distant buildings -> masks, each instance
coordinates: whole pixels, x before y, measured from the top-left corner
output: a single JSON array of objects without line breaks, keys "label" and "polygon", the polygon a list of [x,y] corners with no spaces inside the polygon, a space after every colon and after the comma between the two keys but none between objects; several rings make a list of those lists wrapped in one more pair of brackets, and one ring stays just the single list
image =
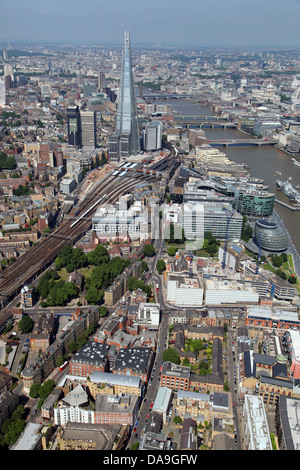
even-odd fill
[{"label": "distant buildings", "polygon": [[0,79],[0,107],[5,107],[6,103],[6,94],[5,83],[3,79],[1,77]]}]

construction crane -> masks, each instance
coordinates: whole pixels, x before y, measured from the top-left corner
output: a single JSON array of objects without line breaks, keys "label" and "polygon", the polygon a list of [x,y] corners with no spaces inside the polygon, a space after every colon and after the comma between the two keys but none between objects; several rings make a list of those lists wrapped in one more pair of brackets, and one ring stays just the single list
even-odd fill
[{"label": "construction crane", "polygon": [[259,250],[257,260],[255,274],[258,274],[259,269],[259,265],[261,256],[261,250],[260,235],[260,231],[259,234]]},{"label": "construction crane", "polygon": [[[226,263],[226,258],[228,242],[228,238],[229,226],[230,221],[232,218],[234,214],[234,211],[232,211],[230,215],[229,215],[227,219],[226,230],[224,248],[222,262],[222,269],[225,269]],[[224,207],[223,209],[227,211],[226,207],[225,209]]]}]

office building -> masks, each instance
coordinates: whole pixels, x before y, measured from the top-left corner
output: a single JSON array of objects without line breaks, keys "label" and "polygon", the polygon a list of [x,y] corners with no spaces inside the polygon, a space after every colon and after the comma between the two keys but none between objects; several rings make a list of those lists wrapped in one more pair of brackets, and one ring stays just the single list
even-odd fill
[{"label": "office building", "polygon": [[96,148],[96,112],[94,111],[82,111],[81,109],[80,113],[81,129],[81,143],[82,147],[88,147],[94,149]]},{"label": "office building", "polygon": [[230,205],[225,203],[224,204],[212,203],[203,204],[199,203],[195,204],[191,203],[184,204],[184,209],[182,217],[182,224],[186,238],[189,240],[203,240],[205,232],[211,232],[214,237],[219,240],[225,240],[227,235],[228,240],[236,242],[240,240],[243,220],[242,216],[232,209]]},{"label": "office building", "polygon": [[156,303],[147,303],[141,302],[139,305],[138,315],[138,319],[141,323],[150,327],[157,328],[158,328],[160,319],[160,304]]},{"label": "office building", "polygon": [[156,150],[161,149],[162,145],[162,123],[159,121],[152,121],[145,126],[144,139],[144,150],[148,151],[152,151]]},{"label": "office building", "polygon": [[98,88],[102,90],[105,86],[105,73],[103,72],[99,72],[98,77]]},{"label": "office building", "polygon": [[68,422],[61,430],[57,437],[57,441],[60,450],[89,450],[89,451],[93,450],[97,451],[110,450],[115,447],[116,443],[120,441],[123,442],[124,434],[123,428],[127,431],[127,427],[119,425],[101,425],[89,423],[76,423]]},{"label": "office building", "polygon": [[129,395],[125,394],[119,395],[114,394],[112,395],[106,395],[96,394],[94,418],[96,424],[112,425],[116,425],[116,424],[133,426],[137,417],[139,408],[139,397],[136,395]]},{"label": "office building", "polygon": [[81,131],[80,116],[80,112],[78,106],[70,106],[67,110],[67,122],[68,138],[68,144],[77,147],[81,147]]},{"label": "office building", "polygon": [[134,80],[132,67],[131,48],[129,32],[125,30],[124,51],[123,49],[122,65],[117,112],[115,133],[110,137],[109,148],[109,157],[111,163],[126,159],[128,156],[136,154],[140,152],[140,142],[136,102]]},{"label": "office building", "polygon": [[275,198],[275,194],[271,193],[267,190],[245,189],[239,188],[237,202],[236,200],[235,209],[240,213],[247,216],[262,217],[266,217],[271,215],[273,211],[274,204]]},{"label": "office building", "polygon": [[15,84],[14,83],[14,78],[13,69],[11,65],[9,64],[4,64],[3,73],[4,71],[4,81],[6,89],[7,90],[14,88]]},{"label": "office building", "polygon": [[70,362],[70,373],[73,375],[82,376],[86,377],[91,375],[95,371],[101,372],[105,372],[107,368],[108,364],[108,353],[109,347],[105,344],[97,343],[93,341],[88,341],[83,348],[80,349],[72,358]]},{"label": "office building", "polygon": [[3,79],[1,77],[0,79],[0,107],[5,107],[6,103],[6,92],[5,83]]},{"label": "office building", "polygon": [[191,370],[190,367],[183,366],[179,365],[167,361],[163,363],[161,374],[160,383],[160,387],[167,387],[174,391],[183,390],[189,391]]},{"label": "office building", "polygon": [[174,274],[170,273],[168,277],[167,286],[167,301],[173,303],[177,306],[186,307],[191,307],[202,306],[204,293],[203,287],[196,278],[191,278],[186,275],[186,276],[174,273]]},{"label": "office building", "polygon": [[142,347],[140,348],[128,348],[120,349],[117,355],[115,362],[114,368],[112,372],[114,374],[139,377],[143,381],[146,383],[148,382],[152,367],[154,358],[154,354],[152,349],[148,347]]}]

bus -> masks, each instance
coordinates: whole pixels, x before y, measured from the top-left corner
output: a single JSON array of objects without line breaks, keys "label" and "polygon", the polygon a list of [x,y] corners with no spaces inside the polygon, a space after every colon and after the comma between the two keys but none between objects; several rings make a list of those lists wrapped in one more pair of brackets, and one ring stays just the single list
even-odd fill
[{"label": "bus", "polygon": [[69,361],[65,361],[64,364],[63,363],[60,367],[59,365],[59,370],[62,371],[67,367],[69,363],[67,362]]}]

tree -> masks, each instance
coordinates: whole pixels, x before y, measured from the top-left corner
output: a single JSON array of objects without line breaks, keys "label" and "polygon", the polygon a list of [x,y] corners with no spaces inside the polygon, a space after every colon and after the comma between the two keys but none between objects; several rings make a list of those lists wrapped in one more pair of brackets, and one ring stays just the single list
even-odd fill
[{"label": "tree", "polygon": [[98,304],[98,303],[102,298],[101,294],[100,293],[97,289],[98,288],[91,286],[87,291],[85,297],[88,303],[93,305]]},{"label": "tree", "polygon": [[26,315],[19,321],[18,326],[18,328],[24,333],[28,333],[32,331],[34,325],[34,321],[32,320],[30,316]]},{"label": "tree", "polygon": [[179,416],[175,416],[173,420],[176,425],[182,424],[182,418]]},{"label": "tree", "polygon": [[278,268],[283,264],[283,260],[281,256],[274,256],[271,258],[273,266]]},{"label": "tree", "polygon": [[174,246],[170,246],[168,249],[168,251],[167,251],[169,256],[174,256],[176,253],[178,249],[178,248]]},{"label": "tree", "polygon": [[144,251],[143,249],[145,255],[149,257],[152,257],[155,253],[155,249],[153,245],[151,244],[147,244],[146,246],[145,244]]},{"label": "tree", "polygon": [[40,387],[41,389],[41,384],[39,383],[35,383],[30,386],[29,396],[32,398],[37,398],[39,397]]},{"label": "tree", "polygon": [[251,227],[247,222],[247,220],[246,216],[243,216],[242,230],[241,235],[242,240],[243,240],[246,242],[248,242],[252,236],[253,232],[253,231]]},{"label": "tree", "polygon": [[91,252],[87,253],[87,257],[89,264],[96,266],[100,266],[101,264],[108,263],[110,259],[109,253],[107,251],[105,247],[101,244],[100,244]]},{"label": "tree", "polygon": [[100,317],[106,316],[107,312],[107,310],[106,306],[102,305],[99,310],[99,313]]},{"label": "tree", "polygon": [[174,348],[168,347],[163,353],[163,361],[166,362],[168,361],[176,364],[180,364],[180,357],[176,350]]},{"label": "tree", "polygon": [[166,269],[166,265],[164,260],[158,260],[156,266],[157,269],[159,274],[163,274],[161,273]]}]

